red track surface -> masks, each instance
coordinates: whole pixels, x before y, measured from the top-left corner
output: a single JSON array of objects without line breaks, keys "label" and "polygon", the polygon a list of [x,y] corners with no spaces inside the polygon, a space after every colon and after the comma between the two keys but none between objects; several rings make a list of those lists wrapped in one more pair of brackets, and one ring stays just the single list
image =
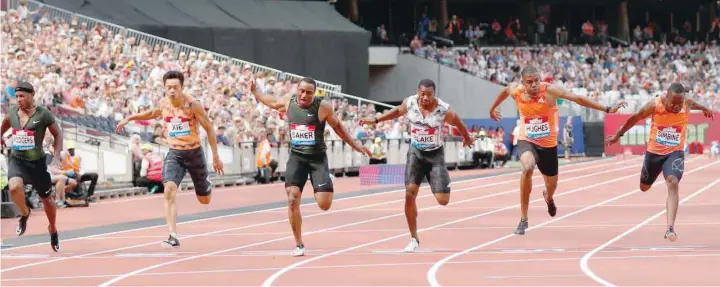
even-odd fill
[{"label": "red track surface", "polygon": [[[293,258],[288,255],[294,246],[285,208],[276,209],[182,224],[178,226],[182,248],[162,249],[158,243],[168,235],[165,226],[61,242],[61,252],[55,253],[45,244],[2,251],[2,285],[204,285],[349,285],[588,285],[608,284],[627,285],[720,285],[720,279],[708,271],[720,266],[719,220],[715,219],[720,201],[720,163],[703,157],[688,158],[681,186],[681,205],[676,226],[679,238],[674,244],[664,240],[665,214],[656,215],[665,209],[666,187],[661,181],[645,194],[637,191],[641,157],[624,160],[613,159],[562,167],[556,201],[559,209],[556,218],[549,217],[541,194],[543,182],[536,171],[530,214],[530,229],[525,236],[511,235],[519,219],[518,173],[454,183],[451,205],[439,207],[427,188],[423,188],[418,203],[421,246],[416,254],[400,254],[409,239],[403,212],[404,191],[399,191],[334,201],[331,211],[323,212],[314,204],[302,206],[304,239],[307,249],[305,257]],[[163,216],[161,196],[139,199],[123,199],[86,208],[61,210],[59,227],[66,230]],[[280,201],[285,197],[281,185],[218,190],[210,207],[201,206],[193,196],[181,196],[178,205],[180,214]],[[45,233],[46,220],[40,211],[30,219],[28,233]],[[338,192],[365,189],[356,178],[338,180]],[[3,238],[14,237],[15,219],[2,221]]]}]

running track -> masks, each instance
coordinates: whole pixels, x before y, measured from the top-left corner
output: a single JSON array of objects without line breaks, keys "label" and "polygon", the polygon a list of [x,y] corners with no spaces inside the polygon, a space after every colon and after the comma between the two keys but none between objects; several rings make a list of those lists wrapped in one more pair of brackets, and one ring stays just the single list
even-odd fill
[{"label": "running track", "polygon": [[[306,257],[293,258],[288,255],[294,244],[287,220],[286,208],[270,204],[283,202],[284,194],[281,184],[217,190],[210,206],[201,206],[190,193],[179,197],[178,208],[180,215],[219,211],[218,215],[188,219],[178,227],[182,247],[178,249],[162,249],[158,243],[168,235],[165,227],[140,226],[72,239],[63,239],[63,230],[95,228],[145,220],[162,220],[162,196],[112,200],[86,208],[60,210],[61,252],[53,253],[45,239],[41,244],[22,244],[2,250],[0,278],[3,286],[26,285],[102,286],[143,285],[278,285],[354,285],[413,286],[496,285],[720,285],[720,280],[710,271],[720,265],[720,220],[714,217],[720,205],[720,161],[711,161],[706,157],[690,157],[685,164],[685,175],[681,183],[681,201],[676,228],[679,238],[674,244],[664,240],[666,188],[661,180],[646,194],[637,190],[642,159],[638,156],[624,159],[611,158],[560,167],[560,181],[555,200],[559,209],[556,218],[549,217],[542,196],[543,182],[536,170],[530,213],[530,228],[524,237],[511,234],[519,219],[518,171],[475,179],[454,181],[451,205],[440,207],[425,186],[418,199],[421,248],[414,254],[400,253],[409,240],[403,210],[404,192],[399,189],[383,192],[361,194],[358,178],[338,179],[337,198],[330,211],[321,212],[312,199],[311,192],[305,192],[304,198],[310,200],[302,206]],[[42,212],[33,212],[26,236],[45,236],[46,221]],[[14,236],[15,219],[2,219],[3,243],[19,239]],[[251,205],[264,207],[252,211],[224,214],[221,210]],[[478,174],[486,171],[469,171],[461,174]]]}]

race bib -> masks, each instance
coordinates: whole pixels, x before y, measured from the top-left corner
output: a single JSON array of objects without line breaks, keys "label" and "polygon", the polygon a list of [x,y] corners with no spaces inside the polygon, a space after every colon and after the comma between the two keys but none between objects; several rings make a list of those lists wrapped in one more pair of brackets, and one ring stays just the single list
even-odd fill
[{"label": "race bib", "polygon": [[670,126],[668,127],[659,127],[656,134],[655,141],[658,143],[666,146],[675,147],[680,145],[681,137],[681,127],[674,127]]},{"label": "race bib", "polygon": [[316,129],[315,125],[308,125],[294,124],[294,123],[290,125],[290,131],[291,141],[293,145],[298,146],[308,146],[316,144],[315,133]]},{"label": "race bib", "polygon": [[19,151],[28,150],[33,150],[36,146],[35,144],[34,131],[26,130],[13,130],[12,135],[13,149]]},{"label": "race bib", "polygon": [[178,137],[183,136],[190,135],[190,128],[189,119],[184,117],[167,117],[166,119],[167,129],[170,137]]},{"label": "race bib", "polygon": [[550,127],[548,117],[539,117],[535,118],[525,118],[525,131],[528,138],[532,139],[536,139],[549,136],[550,134]]},{"label": "race bib", "polygon": [[413,126],[411,129],[411,138],[413,146],[417,148],[422,150],[429,149],[433,149],[437,147],[439,142],[439,130],[440,129],[436,128]]}]

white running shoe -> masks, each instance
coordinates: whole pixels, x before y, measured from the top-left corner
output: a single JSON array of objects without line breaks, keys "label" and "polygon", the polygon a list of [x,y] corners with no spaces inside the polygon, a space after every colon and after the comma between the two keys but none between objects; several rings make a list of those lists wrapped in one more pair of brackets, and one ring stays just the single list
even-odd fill
[{"label": "white running shoe", "polygon": [[291,254],[292,257],[297,257],[304,256],[305,250],[304,245],[297,245],[295,249]]},{"label": "white running shoe", "polygon": [[675,242],[677,239],[677,235],[674,231],[673,229],[669,229],[666,233],[665,235],[665,239],[667,239],[671,242]]},{"label": "white running shoe", "polygon": [[405,247],[404,252],[414,252],[415,250],[419,245],[419,241],[415,238],[411,238],[411,239],[408,245]]}]

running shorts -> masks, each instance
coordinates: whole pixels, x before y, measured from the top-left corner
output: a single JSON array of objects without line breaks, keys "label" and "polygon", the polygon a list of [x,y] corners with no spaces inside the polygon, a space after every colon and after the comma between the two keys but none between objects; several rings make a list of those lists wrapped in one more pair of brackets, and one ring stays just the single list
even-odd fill
[{"label": "running shorts", "polygon": [[652,185],[656,180],[661,172],[662,172],[665,178],[671,175],[675,177],[680,181],[684,171],[684,151],[676,151],[666,155],[660,155],[646,151],[645,154],[641,175],[641,183],[645,185]]},{"label": "running shorts", "polygon": [[557,146],[549,148],[545,147],[541,147],[537,145],[527,141],[523,140],[518,140],[517,147],[520,158],[526,152],[532,153],[538,168],[541,173],[546,176],[554,176],[558,175],[558,161]]},{"label": "running shorts", "polygon": [[212,188],[212,184],[210,180],[208,168],[204,153],[202,146],[195,149],[185,150],[170,149],[164,160],[163,167],[163,182],[173,182],[179,187],[186,173],[189,173],[194,186],[195,193],[199,196],[207,196],[211,194]]},{"label": "running shorts", "polygon": [[48,168],[45,162],[45,158],[43,158],[33,161],[19,159],[10,154],[8,157],[8,178],[9,180],[16,177],[22,178],[24,185],[31,184],[41,198],[45,198],[50,197],[52,185],[51,176],[47,170]]},{"label": "running shorts", "polygon": [[422,151],[412,146],[408,149],[405,171],[405,184],[408,185],[410,184],[421,185],[423,179],[427,179],[432,193],[448,193],[451,191],[449,174],[445,163],[444,154],[444,146],[432,151]]},{"label": "running shorts", "polygon": [[287,162],[285,176],[285,188],[292,186],[299,187],[301,192],[302,192],[309,176],[315,193],[320,192],[334,192],[334,188],[328,163],[327,155],[325,153],[310,155],[297,153],[291,151]]}]

